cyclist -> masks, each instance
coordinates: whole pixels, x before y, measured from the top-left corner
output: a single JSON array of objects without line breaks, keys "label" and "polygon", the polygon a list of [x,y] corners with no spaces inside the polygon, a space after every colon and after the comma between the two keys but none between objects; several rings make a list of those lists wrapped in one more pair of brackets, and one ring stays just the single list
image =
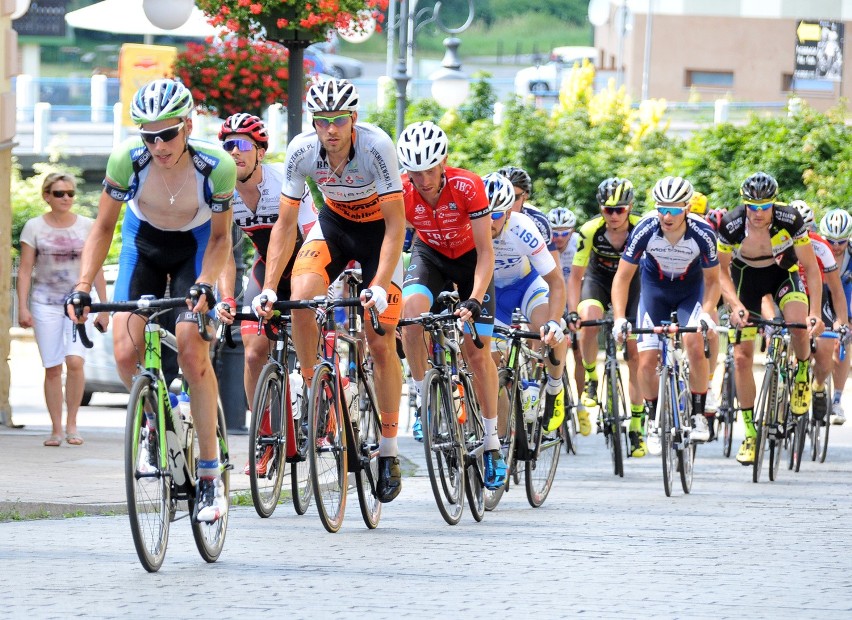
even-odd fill
[{"label": "cyclist", "polygon": [[[572,264],[567,293],[567,306],[572,327],[580,320],[600,320],[610,307],[612,283],[628,236],[641,219],[631,213],[635,190],[630,180],[612,177],[601,182],[596,191],[596,198],[601,214],[585,223],[579,230],[578,249]],[[586,392],[578,406],[578,420],[581,434],[588,435],[591,429],[587,407],[597,406],[598,375],[596,370],[598,350],[598,328],[587,327],[580,330],[579,339],[584,369],[584,381],[578,382],[578,393]],[[635,338],[627,341],[629,377],[629,396],[631,404],[631,419],[629,435],[633,443],[632,456],[641,458],[646,452],[642,431],[644,412],[638,374],[638,357]],[[631,283],[627,309],[630,316],[635,316],[639,297],[639,278],[635,277]]]},{"label": "cyclist", "polygon": [[[567,292],[571,269],[578,245],[579,234],[575,232],[576,224],[576,216],[570,209],[559,207],[551,210],[548,214],[553,236],[553,242],[558,260],[562,270],[563,279]],[[572,348],[574,360],[575,381],[579,390],[583,384],[584,372],[581,350],[575,344]],[[566,315],[567,313],[567,300],[566,302]]]},{"label": "cyclist", "polygon": [[[744,203],[726,214],[719,227],[718,244],[723,298],[731,309],[730,321],[735,326],[746,326],[750,312],[760,316],[762,296],[770,293],[787,322],[812,323],[807,330],[792,330],[791,337],[795,353],[799,360],[790,405],[794,416],[808,412],[811,398],[808,376],[810,352],[809,335],[817,336],[824,329],[821,314],[822,292],[820,287],[814,287],[809,298],[798,275],[800,262],[808,279],[814,282],[820,281],[820,273],[810,240],[807,227],[798,212],[785,205],[775,204],[778,188],[776,180],[766,173],[756,172],[743,181],[740,192]],[[753,421],[753,409],[756,391],[753,373],[754,341],[744,340],[735,349],[735,364],[737,395],[743,414],[746,437],[737,454],[737,460],[746,466],[754,462],[756,433]]]},{"label": "cyclist", "polygon": [[[689,213],[689,202],[693,192],[691,183],[681,177],[667,176],[657,182],[653,190],[656,212],[643,218],[630,235],[613,282],[613,334],[620,338],[625,327],[630,330],[626,309],[630,282],[638,268],[641,274],[641,291],[636,325],[644,328],[656,326],[669,320],[675,311],[680,325],[695,326],[702,322],[711,330],[716,326],[709,314],[715,310],[719,296],[719,265],[716,248],[716,237],[710,225],[702,218]],[[709,370],[703,351],[703,337],[700,333],[684,334],[683,340],[690,363],[690,384],[693,420],[692,440],[707,441],[711,435],[704,413]],[[656,419],[658,388],[656,368],[658,360],[659,338],[652,333],[639,336],[639,376],[651,418]],[[660,452],[659,428],[655,428],[653,433],[648,432],[648,450],[655,454]]]},{"label": "cyclist", "polygon": [[[847,306],[847,316],[852,318],[852,275],[852,250],[848,241],[852,235],[852,218],[847,211],[840,209],[832,209],[826,213],[820,222],[819,231],[828,243],[834,257],[840,267],[841,279]],[[835,388],[831,408],[831,423],[841,425],[845,423],[845,417],[841,404],[841,396],[849,373],[850,363],[852,356],[847,355],[844,360],[839,360],[839,346],[835,354],[833,378]]]},{"label": "cyclist", "polygon": [[[443,130],[432,122],[417,122],[407,126],[398,139],[397,152],[400,164],[407,173],[403,178],[406,219],[415,231],[410,260],[403,287],[404,317],[412,318],[429,311],[435,299],[448,282],[456,286],[462,300],[456,313],[465,311],[473,317],[477,332],[484,345],[489,345],[494,323],[494,252],[491,242],[488,214],[490,207],[483,182],[477,175],[466,170],[447,166],[448,140]],[[497,426],[497,405],[498,383],[497,368],[489,353],[490,345],[479,350],[467,336],[462,343],[463,354],[473,373],[474,386],[481,405],[485,427],[485,486],[491,490],[505,484],[506,466],[501,454]],[[410,325],[402,329],[403,345],[417,394],[421,394],[428,356],[422,326]],[[414,425],[415,439],[422,440],[422,429],[418,413]]]},{"label": "cyclist", "polygon": [[[719,404],[713,386],[713,381],[717,363],[720,345],[719,334],[715,330],[708,333],[708,340],[710,352],[710,356],[708,361],[709,369],[707,397],[705,407],[705,414],[707,418],[710,431],[710,442],[716,438],[714,418]],[[705,219],[717,236],[720,223],[728,209],[722,208],[706,211]],[[710,313],[713,320],[718,324],[719,310],[723,308],[724,304],[720,297],[716,311]],[[692,202],[691,200],[690,212],[692,213]]]},{"label": "cyclist", "polygon": [[[190,139],[194,101],[187,87],[172,79],[156,79],[139,89],[130,102],[130,119],[141,128],[139,137],[130,138],[110,154],[94,227],[83,250],[80,280],[67,302],[86,308],[91,302],[89,295],[92,279],[105,260],[122,206],[127,203],[122,226],[122,246],[113,300],[126,302],[147,294],[163,297],[167,289],[174,295],[186,294],[197,302],[189,310],[178,314],[176,328],[179,363],[190,389],[191,406],[199,440],[198,485],[195,519],[206,522],[216,521],[229,507],[222,489],[216,433],[218,386],[209,356],[209,347],[196,330],[196,313],[211,310],[216,303],[212,285],[222,270],[231,247],[229,212],[236,176],[234,160],[219,147]],[[128,386],[140,360],[138,346],[143,340],[144,319],[131,313],[117,313],[114,320],[114,348],[119,374]],[[69,304],[67,310],[73,319],[74,309]]]},{"label": "cyclist", "polygon": [[[314,129],[299,134],[289,145],[286,152],[280,215],[272,230],[262,293],[252,301],[252,309],[265,318],[271,314],[271,303],[278,299],[275,290],[295,245],[300,200],[308,176],[315,181],[326,202],[319,210],[318,224],[312,228],[296,258],[291,286],[293,299],[308,299],[325,294],[331,282],[352,259],[361,263],[364,281],[369,286],[360,294],[364,309],[375,307],[385,331],[385,336],[379,336],[367,320],[366,335],[375,370],[378,405],[381,411],[382,435],[379,444],[379,477],[376,497],[385,504],[397,497],[401,489],[397,437],[402,375],[396,344],[395,327],[401,311],[402,254],[405,225],[402,185],[393,143],[387,134],[375,126],[358,122],[358,92],[348,80],[330,79],[312,84],[306,95],[306,107],[313,116]],[[293,340],[306,383],[310,383],[316,362],[319,336],[314,313],[310,310],[291,311]],[[269,301],[265,307],[259,307],[262,295]]]},{"label": "cyclist", "polygon": [[548,216],[537,207],[527,201],[531,194],[531,177],[524,169],[511,165],[500,168],[497,172],[509,180],[514,188],[514,201],[510,210],[515,212],[522,213],[532,219],[547,244],[548,251],[552,253],[554,260],[559,261]]},{"label": "cyclist", "polygon": [[[793,200],[789,205],[798,211],[808,228],[812,246],[822,278],[820,283],[822,290],[822,317],[825,325],[837,330],[843,325],[848,325],[848,308],[837,262],[832,251],[832,246],[816,232],[816,225],[813,211],[804,200]],[[814,361],[812,391],[812,407],[815,419],[821,423],[826,420],[832,395],[825,393],[825,380],[834,370],[834,353],[836,341],[829,339],[818,339],[813,357]],[[807,293],[809,290],[808,283],[800,264],[800,271]]]},{"label": "cyclist", "polygon": [[[237,170],[237,180],[233,203],[233,221],[250,239],[256,251],[243,297],[247,301],[253,299],[260,291],[263,284],[271,229],[278,218],[281,192],[285,171],[282,164],[263,164],[268,144],[268,131],[260,117],[245,113],[238,113],[227,117],[217,135],[223,148],[234,160]],[[241,337],[245,353],[244,385],[249,405],[253,402],[258,377],[268,357],[269,342],[263,333],[259,335],[257,323],[246,321],[241,324]],[[236,269],[233,252],[229,252],[224,272],[218,280],[221,301],[217,306],[217,317],[226,324],[232,324],[236,308],[234,296]],[[296,250],[301,247],[303,239],[317,220],[317,213],[306,187],[299,207]],[[290,257],[276,289],[279,299],[290,299],[290,277],[296,252]],[[257,475],[265,475],[268,462],[274,452],[272,446],[268,446],[257,464]],[[269,417],[263,419],[266,427],[269,423]],[[244,472],[249,475],[248,463]]]},{"label": "cyclist", "polygon": [[510,181],[500,173],[492,173],[482,178],[491,206],[491,232],[495,255],[494,281],[496,298],[495,323],[505,326],[512,325],[512,313],[517,307],[528,320],[532,329],[540,331],[543,343],[552,346],[558,363],[554,364],[546,357],[544,361],[548,371],[548,379],[545,388],[545,401],[543,426],[548,432],[557,429],[564,419],[564,393],[562,383],[562,375],[567,346],[564,331],[565,290],[561,270],[547,249],[545,240],[532,220],[524,214],[511,210],[516,201],[514,189]]}]

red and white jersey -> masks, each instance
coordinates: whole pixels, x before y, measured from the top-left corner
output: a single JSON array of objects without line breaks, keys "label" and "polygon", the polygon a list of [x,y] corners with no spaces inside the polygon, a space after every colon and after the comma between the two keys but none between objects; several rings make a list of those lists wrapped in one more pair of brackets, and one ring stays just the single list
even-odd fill
[{"label": "red and white jersey", "polygon": [[[839,268],[827,241],[815,232],[809,231],[809,235],[811,242],[820,270],[823,283],[825,274],[835,271]],[[799,267],[799,275],[807,290],[806,272],[800,262]]]}]

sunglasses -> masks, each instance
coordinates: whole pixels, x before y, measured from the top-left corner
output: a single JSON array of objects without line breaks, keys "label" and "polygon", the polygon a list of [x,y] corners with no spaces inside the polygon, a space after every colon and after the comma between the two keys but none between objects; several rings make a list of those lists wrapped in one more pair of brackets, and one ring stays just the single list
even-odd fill
[{"label": "sunglasses", "polygon": [[558,231],[554,230],[553,232],[552,230],[552,236],[556,238],[561,238],[570,236],[572,234],[572,230],[566,230]]},{"label": "sunglasses", "polygon": [[183,121],[176,125],[159,131],[150,131],[140,130],[140,134],[143,140],[144,141],[149,144],[155,144],[158,140],[162,142],[168,142],[176,138],[185,124]]},{"label": "sunglasses", "polygon": [[348,113],[332,117],[328,117],[314,116],[313,120],[315,127],[326,129],[333,123],[336,127],[345,127],[347,120],[351,118],[351,114]]},{"label": "sunglasses", "polygon": [[235,147],[241,152],[247,152],[252,150],[256,145],[248,140],[240,139],[233,139],[222,142],[222,147],[225,151],[230,153]]},{"label": "sunglasses", "polygon": [[66,196],[71,197],[71,198],[75,197],[76,191],[74,190],[51,190],[49,193],[56,198],[62,198]]},{"label": "sunglasses", "polygon": [[491,219],[494,221],[501,219],[505,214],[504,210],[499,212],[495,211],[492,211],[491,215]]},{"label": "sunglasses", "polygon": [[834,245],[843,245],[847,243],[848,243],[848,239],[839,240],[827,239],[826,239],[829,244]]},{"label": "sunglasses", "polygon": [[677,216],[682,214],[686,211],[686,207],[673,207],[656,205],[656,209],[659,214],[664,216],[666,215]]},{"label": "sunglasses", "polygon": [[754,203],[746,202],[745,204],[750,211],[763,211],[768,210],[772,208],[774,204],[773,202],[761,203]]},{"label": "sunglasses", "polygon": [[519,201],[520,200],[524,197],[525,193],[526,192],[522,192],[514,194],[514,197],[515,201]]},{"label": "sunglasses", "polygon": [[629,208],[625,206],[619,206],[613,207],[605,206],[601,208],[602,212],[608,215],[619,215],[625,213]]}]

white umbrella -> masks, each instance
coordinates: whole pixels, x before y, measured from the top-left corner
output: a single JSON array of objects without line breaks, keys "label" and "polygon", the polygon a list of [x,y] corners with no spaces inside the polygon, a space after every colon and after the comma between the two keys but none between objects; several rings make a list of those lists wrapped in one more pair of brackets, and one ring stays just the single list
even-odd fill
[{"label": "white umbrella", "polygon": [[162,29],[152,24],[145,14],[143,8],[143,0],[105,0],[92,5],[67,13],[65,17],[66,22],[74,28],[100,31],[118,34],[149,35],[166,35],[201,38],[218,35],[218,30],[208,23],[205,14],[194,5],[188,21],[178,28],[171,30]]}]

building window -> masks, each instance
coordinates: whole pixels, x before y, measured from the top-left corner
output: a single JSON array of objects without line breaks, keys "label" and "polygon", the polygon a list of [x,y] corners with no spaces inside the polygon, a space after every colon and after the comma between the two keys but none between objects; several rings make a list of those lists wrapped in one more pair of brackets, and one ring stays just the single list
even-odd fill
[{"label": "building window", "polygon": [[733,88],[734,84],[734,76],[733,72],[717,71],[708,71],[686,70],[686,87],[729,89]]},{"label": "building window", "polygon": [[835,89],[835,83],[831,81],[823,79],[811,79],[797,78],[786,72],[783,76],[783,82],[782,86],[783,92],[803,92],[818,93],[833,94]]}]

